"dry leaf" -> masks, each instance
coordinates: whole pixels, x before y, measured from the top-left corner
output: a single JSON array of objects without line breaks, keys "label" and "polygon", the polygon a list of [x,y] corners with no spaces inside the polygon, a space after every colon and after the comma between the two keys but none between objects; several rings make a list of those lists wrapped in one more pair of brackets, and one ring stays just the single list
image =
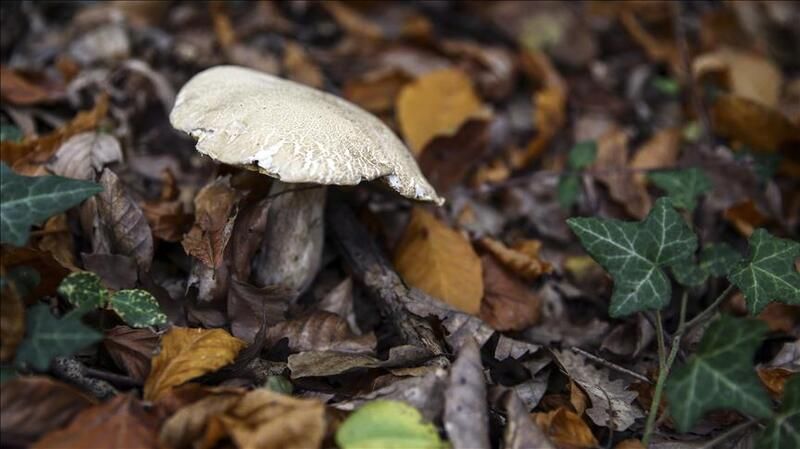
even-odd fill
[{"label": "dry leaf", "polygon": [[347,33],[370,40],[380,40],[384,36],[380,26],[370,21],[366,18],[343,2],[337,1],[327,1],[320,4]]},{"label": "dry leaf", "polygon": [[435,137],[427,144],[418,158],[420,167],[424,175],[440,194],[445,194],[455,187],[461,184],[469,170],[478,163],[488,146],[489,132],[489,121],[482,119],[470,119],[453,135]]},{"label": "dry leaf", "polygon": [[173,327],[162,339],[161,350],[159,354],[152,359],[152,368],[144,387],[144,399],[149,400],[155,400],[171,389],[201,375],[212,372],[233,362],[240,350],[245,346],[244,342],[232,336],[222,329],[194,329],[178,327]]},{"label": "dry leaf", "polygon": [[629,168],[628,163],[628,136],[623,130],[615,128],[602,136],[597,143],[597,157],[591,168],[593,175],[608,187],[610,196],[617,202],[622,205],[631,216],[642,220],[650,210],[652,202],[645,186],[636,182],[636,178]]},{"label": "dry leaf", "polygon": [[83,180],[95,180],[107,165],[122,161],[123,157],[119,142],[111,135],[94,132],[86,132],[72,136],[60,146],[53,157],[47,164],[47,169],[56,175]]},{"label": "dry leaf", "polygon": [[34,269],[39,273],[40,281],[38,285],[26,296],[20,299],[24,301],[37,300],[48,295],[55,295],[56,290],[63,278],[70,273],[70,272],[54,259],[51,253],[28,247],[11,247],[3,244],[0,248],[0,260],[5,270],[21,266],[26,266]]},{"label": "dry leaf", "polygon": [[272,285],[260,288],[238,280],[237,276],[232,276],[227,298],[227,311],[230,322],[232,335],[247,342],[252,342],[261,326],[264,320],[267,326],[272,326],[284,321],[286,313],[292,300],[295,296],[293,292],[280,286]]},{"label": "dry leaf", "polygon": [[538,278],[545,273],[550,273],[553,267],[547,262],[540,259],[539,252],[541,246],[541,242],[536,240],[525,240],[517,242],[512,248],[509,248],[502,243],[487,236],[480,239],[478,243],[481,248],[489,252],[506,268],[518,276],[528,281],[532,281]]},{"label": "dry leaf", "polygon": [[779,100],[783,83],[783,76],[779,68],[771,61],[757,54],[726,47],[718,50],[700,55],[692,61],[692,73],[697,78],[702,78],[710,73],[717,72],[723,72],[726,77],[727,86],[732,94],[758,102],[768,107],[773,108],[777,107]]},{"label": "dry leaf", "polygon": [[[25,331],[25,307],[12,282],[11,283],[8,279],[0,289],[0,361],[5,362],[11,361],[14,358],[18,344],[22,341]],[[6,271],[4,266],[0,263],[0,274],[6,280]]]},{"label": "dry leaf", "polygon": [[138,277],[136,261],[131,257],[114,254],[89,254],[83,253],[81,256],[85,270],[90,271],[96,274],[101,278],[103,285],[113,290],[131,289],[135,287]]},{"label": "dry leaf", "polygon": [[68,224],[66,212],[49,218],[44,224],[42,228],[42,235],[36,246],[43,251],[49,252],[58,263],[67,270],[74,272],[79,270],[74,254],[74,244],[73,237]]},{"label": "dry leaf", "polygon": [[484,276],[485,295],[481,303],[480,318],[495,329],[500,331],[523,330],[537,323],[540,317],[541,301],[539,297],[530,291],[528,287],[508,273],[489,254],[481,257]]},{"label": "dry leaf", "polygon": [[777,110],[769,108],[749,99],[732,95],[725,95],[718,98],[711,107],[712,124],[715,132],[725,137],[741,142],[756,151],[771,152],[784,148],[795,147],[800,144],[800,126],[791,122]]},{"label": "dry leaf", "polygon": [[749,237],[755,229],[762,226],[769,221],[769,217],[762,213],[752,199],[747,200],[726,209],[723,214],[724,219],[732,223],[737,230],[745,237]]},{"label": "dry leaf", "polygon": [[463,235],[437,220],[433,215],[421,208],[414,208],[404,234],[395,251],[395,264],[403,279],[414,286],[462,311],[475,315],[479,313],[481,299],[483,295],[483,285],[480,260],[469,242]]},{"label": "dry leaf", "polygon": [[788,369],[779,367],[773,368],[759,367],[757,370],[757,374],[762,382],[767,388],[772,397],[776,400],[780,401],[783,396],[786,382],[794,375],[797,373]]},{"label": "dry leaf", "polygon": [[[681,135],[679,129],[665,129],[655,132],[649,140],[643,144],[641,148],[633,155],[630,164],[631,169],[638,170],[648,170],[670,168],[674,166],[680,150],[680,143]],[[636,173],[635,178],[637,183],[643,186],[647,183],[645,173]]]},{"label": "dry leaf", "polygon": [[552,411],[545,413],[534,413],[536,423],[553,442],[560,447],[579,448],[593,448],[599,445],[597,440],[592,433],[589,427],[578,414],[562,406]]},{"label": "dry leaf", "polygon": [[236,212],[237,192],[230,185],[230,177],[220,177],[200,190],[194,200],[195,208],[195,221],[190,231],[183,237],[182,244],[187,254],[194,256],[209,268],[217,268],[222,264],[224,252],[229,240],[233,229]]},{"label": "dry leaf", "polygon": [[470,339],[461,347],[457,359],[450,368],[449,382],[445,392],[445,406],[443,420],[445,430],[454,449],[488,449],[492,447],[489,441],[489,422],[486,398],[486,382],[481,361],[480,349],[474,339]]},{"label": "dry leaf", "polygon": [[442,69],[425,74],[402,89],[397,99],[396,114],[403,136],[414,154],[419,156],[428,143],[435,137],[453,135],[468,119],[486,117],[486,112],[467,75],[457,69]]},{"label": "dry leaf", "polygon": [[322,88],[324,82],[324,78],[320,69],[310,58],[304,47],[299,44],[292,42],[286,42],[284,47],[283,64],[288,78],[294,81],[316,88]]},{"label": "dry leaf", "polygon": [[28,446],[46,433],[65,425],[78,413],[96,402],[75,388],[43,376],[29,376],[10,380],[2,385],[0,397],[0,441],[3,447]]},{"label": "dry leaf", "polygon": [[413,79],[400,70],[392,69],[390,70],[381,70],[367,74],[359,78],[348,79],[343,86],[343,96],[350,101],[373,113],[378,114],[390,112],[394,107],[397,97],[405,85]]},{"label": "dry leaf", "polygon": [[377,342],[374,333],[366,334],[359,336],[352,333],[347,322],[339,316],[329,312],[317,311],[304,317],[278,323],[270,327],[267,333],[267,341],[273,345],[283,338],[288,338],[288,350],[292,352],[317,351],[334,351],[348,353],[364,353],[369,354],[374,353]]},{"label": "dry leaf", "polygon": [[16,70],[8,68],[4,66],[0,66],[0,94],[3,100],[18,105],[27,106],[59,99],[64,95],[63,86],[58,85],[54,85],[52,81],[44,80],[40,83],[30,80]]},{"label": "dry leaf", "polygon": [[[764,321],[772,332],[782,332],[788,334],[792,334],[793,329],[800,323],[800,306],[775,302],[771,302],[757,317],[758,319]],[[800,259],[796,263],[796,267],[800,263]]]},{"label": "dry leaf", "polygon": [[105,332],[103,344],[108,353],[118,366],[124,370],[130,377],[140,382],[144,383],[150,371],[151,360],[159,342],[159,336],[149,329],[145,328],[138,329],[125,326],[117,326]]},{"label": "dry leaf", "polygon": [[77,415],[67,427],[50,433],[33,445],[33,449],[50,449],[91,448],[95,449],[110,448],[135,448],[139,449],[158,448],[157,435],[159,424],[158,418],[153,412],[148,412],[136,397],[129,394],[119,395],[104,403],[84,410]]},{"label": "dry leaf", "polygon": [[640,440],[636,439],[627,439],[618,443],[613,449],[646,449]]},{"label": "dry leaf", "polygon": [[650,59],[655,62],[665,63],[669,65],[673,73],[680,74],[682,70],[680,55],[674,38],[665,38],[651,34],[640,22],[633,10],[622,10],[620,16],[621,22],[631,36],[645,51]]}]

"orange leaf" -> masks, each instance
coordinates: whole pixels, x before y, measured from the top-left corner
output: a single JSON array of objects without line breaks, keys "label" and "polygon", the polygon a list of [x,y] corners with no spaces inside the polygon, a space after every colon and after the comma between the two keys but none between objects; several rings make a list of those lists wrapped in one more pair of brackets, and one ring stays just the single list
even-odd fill
[{"label": "orange leaf", "polygon": [[488,251],[501,263],[508,269],[522,278],[529,281],[535,280],[544,273],[548,273],[552,270],[552,266],[539,258],[539,250],[541,246],[541,242],[534,240],[524,240],[515,244],[513,248],[509,248],[501,242],[488,237],[483,237],[478,242],[480,247]]},{"label": "orange leaf", "polygon": [[481,300],[484,290],[481,271],[481,262],[470,243],[463,235],[437,220],[433,215],[420,208],[415,208],[395,253],[395,264],[398,271],[407,282],[414,286],[462,311],[476,315],[479,313]]},{"label": "orange leaf", "polygon": [[144,399],[149,400],[155,400],[171,389],[201,375],[212,372],[233,362],[240,350],[245,346],[244,342],[232,336],[222,329],[194,329],[178,327],[174,327],[162,338],[161,352],[153,358],[151,371],[144,386]]},{"label": "orange leaf", "polygon": [[[780,112],[749,99],[732,95],[726,95],[718,98],[711,108],[711,115],[714,131],[725,137],[738,141],[757,151],[770,152],[800,144],[800,127],[790,121]],[[790,156],[789,151],[786,156]]]},{"label": "orange leaf", "polygon": [[561,447],[584,448],[594,448],[599,444],[588,425],[584,422],[582,418],[575,413],[562,406],[557,409],[547,413],[535,413],[534,416],[536,423],[555,444]]}]

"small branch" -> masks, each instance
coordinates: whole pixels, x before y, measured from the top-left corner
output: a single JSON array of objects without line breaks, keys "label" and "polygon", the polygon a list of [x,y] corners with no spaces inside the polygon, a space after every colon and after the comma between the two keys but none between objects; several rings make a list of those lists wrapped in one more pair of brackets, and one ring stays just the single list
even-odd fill
[{"label": "small branch", "polygon": [[129,376],[122,375],[103,370],[87,367],[84,374],[89,377],[99,379],[111,383],[111,384],[121,388],[137,388],[142,386],[141,382]]},{"label": "small branch", "polygon": [[628,375],[648,384],[652,384],[652,381],[644,375],[621,366],[595,355],[588,352],[574,345],[571,350],[582,355],[587,358],[610,369]]}]

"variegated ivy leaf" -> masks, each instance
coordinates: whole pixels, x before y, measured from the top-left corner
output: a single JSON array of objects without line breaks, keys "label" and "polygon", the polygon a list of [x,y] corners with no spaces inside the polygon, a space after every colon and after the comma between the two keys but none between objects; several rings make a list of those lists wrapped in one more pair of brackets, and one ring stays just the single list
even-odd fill
[{"label": "variegated ivy leaf", "polygon": [[750,237],[749,241],[750,251],[750,259],[742,262],[734,268],[729,276],[729,280],[744,292],[749,312],[754,315],[760,313],[771,301],[778,301],[790,304],[800,304],[800,276],[795,267],[795,261],[800,255],[800,243],[793,241],[774,237],[765,230],[757,229]]},{"label": "variegated ivy leaf", "polygon": [[145,327],[167,323],[167,318],[165,314],[161,312],[157,300],[149,293],[143,290],[137,289],[129,289],[127,290],[121,290],[113,294],[108,300],[109,306],[112,309],[129,325],[133,327]]},{"label": "variegated ivy leaf", "polygon": [[647,176],[656,186],[667,192],[675,207],[691,211],[696,207],[696,203],[697,197],[708,191],[712,188],[711,180],[698,168],[685,169],[653,172]]},{"label": "variegated ivy leaf", "polygon": [[671,268],[676,280],[682,285],[687,286],[697,286],[703,284],[709,275],[717,277],[729,274],[734,267],[742,258],[740,254],[728,244],[724,243],[714,243],[707,246],[701,251],[699,264],[691,259],[687,259],[674,264]]},{"label": "variegated ivy leaf", "polygon": [[63,279],[58,288],[58,293],[63,297],[78,310],[86,311],[104,306],[108,295],[108,290],[102,284],[100,279],[96,274],[89,272],[77,272],[69,275]]},{"label": "variegated ivy leaf", "polygon": [[793,449],[800,448],[800,376],[795,375],[788,380],[785,386],[782,403],[779,411],[772,419],[767,422],[767,426],[758,436],[756,440],[758,449]]},{"label": "variegated ivy leaf", "polygon": [[614,277],[614,289],[609,310],[611,316],[618,317],[649,309],[654,310],[661,309],[668,303],[671,292],[670,282],[662,268],[687,259],[693,254],[697,246],[697,238],[666,198],[659,198],[643,222],[627,222],[611,219],[589,218],[571,218],[566,221],[589,254]]},{"label": "variegated ivy leaf", "polygon": [[702,339],[698,352],[683,366],[675,370],[667,381],[666,390],[671,416],[680,432],[687,432],[701,416],[708,411],[720,409],[733,409],[757,418],[765,418],[771,415],[770,400],[753,367],[753,360],[755,352],[760,345],[767,328],[766,324],[758,320],[736,318],[724,315],[709,326]]}]

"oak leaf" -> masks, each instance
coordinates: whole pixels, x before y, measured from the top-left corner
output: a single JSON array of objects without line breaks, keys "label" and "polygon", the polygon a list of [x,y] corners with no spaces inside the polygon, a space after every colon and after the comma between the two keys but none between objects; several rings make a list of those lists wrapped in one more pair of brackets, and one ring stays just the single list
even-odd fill
[{"label": "oak leaf", "polygon": [[173,387],[180,385],[198,376],[215,371],[234,361],[240,350],[245,346],[244,342],[232,336],[222,329],[194,329],[179,327],[174,327],[162,338],[161,352],[152,359],[152,368],[144,387],[144,399],[149,400],[156,400]]},{"label": "oak leaf", "polygon": [[395,264],[403,279],[412,285],[441,300],[467,313],[478,314],[484,290],[481,263],[479,258],[466,238],[458,232],[437,220],[432,214],[420,208],[412,210],[411,219],[395,251]]}]

